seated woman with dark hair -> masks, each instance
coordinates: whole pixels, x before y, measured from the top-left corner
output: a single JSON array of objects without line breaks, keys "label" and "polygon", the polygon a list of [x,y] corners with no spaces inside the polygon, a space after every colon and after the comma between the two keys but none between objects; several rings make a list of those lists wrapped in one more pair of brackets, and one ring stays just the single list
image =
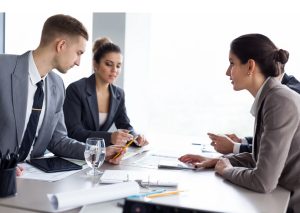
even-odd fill
[{"label": "seated woman with dark hair", "polygon": [[216,172],[224,178],[233,183],[254,191],[266,193],[274,190],[279,185],[292,192],[289,204],[289,212],[299,212],[300,208],[300,183],[299,179],[300,175],[300,98],[299,94],[285,86],[274,78],[283,73],[283,65],[288,61],[289,55],[287,51],[277,48],[271,40],[265,36],[260,34],[247,34],[239,37],[233,40],[230,47],[229,60],[230,64],[225,75],[229,76],[234,90],[248,90],[255,99],[251,109],[251,113],[255,118],[255,127],[253,141],[253,153],[243,152],[245,153],[226,155],[220,158],[211,158],[198,155],[185,155],[179,158],[182,162],[191,163],[198,167],[210,168],[214,167]]},{"label": "seated woman with dark hair", "polygon": [[[136,145],[141,146],[148,144],[148,142],[144,136],[136,133],[131,125],[126,112],[125,101],[125,95],[123,90],[113,84],[120,73],[123,58],[119,47],[106,38],[101,38],[94,43],[93,52],[93,63],[94,73],[88,78],[83,78],[69,85],[66,91],[66,98],[64,104],[64,109],[65,121],[68,131],[69,137],[82,141],[84,141],[90,137],[99,137],[104,138],[107,146],[112,144],[119,145],[124,145],[130,140],[136,137]],[[108,131],[114,123],[118,130],[112,133]]]}]

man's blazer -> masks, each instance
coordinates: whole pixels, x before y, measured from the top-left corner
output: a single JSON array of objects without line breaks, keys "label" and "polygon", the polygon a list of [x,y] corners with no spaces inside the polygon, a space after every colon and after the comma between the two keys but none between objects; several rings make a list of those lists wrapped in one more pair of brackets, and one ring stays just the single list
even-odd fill
[{"label": "man's blazer", "polygon": [[[285,73],[282,79],[281,83],[284,85],[285,85],[296,92],[300,94],[300,83],[294,76],[290,75],[288,75]],[[253,138],[251,137],[245,137],[246,141],[247,139],[248,144],[241,144],[240,147],[239,153],[246,152],[252,152],[252,142]]]},{"label": "man's blazer", "polygon": [[98,104],[97,100],[95,75],[93,74],[88,78],[83,78],[69,85],[66,91],[66,97],[64,105],[64,110],[66,125],[69,136],[78,140],[83,141],[90,137],[100,137],[105,139],[106,146],[111,144],[111,133],[107,132],[114,123],[117,129],[126,129],[131,131],[131,134],[135,135],[135,133],[126,112],[124,91],[122,89],[111,84],[109,85],[110,97],[109,110],[106,122],[100,127],[99,120]]},{"label": "man's blazer", "polygon": [[253,143],[253,154],[244,152],[240,154],[226,156],[230,161],[234,167],[225,171],[224,177],[235,184],[248,188],[254,191],[263,192],[269,192],[275,189],[279,185],[292,192],[289,207],[296,212],[300,210],[300,119],[300,97],[298,93],[289,89],[272,77],[266,82],[258,101],[258,111],[255,120],[255,133]]},{"label": "man's blazer", "polygon": [[[25,128],[25,121],[27,101],[28,91],[28,83],[29,73],[28,69],[29,51],[24,54],[19,56],[17,55],[0,55],[0,140],[0,148],[2,152],[7,152],[8,148],[11,152],[15,150],[16,146],[20,146],[22,142],[22,134]],[[67,137],[67,133],[64,121],[63,106],[65,91],[63,81],[58,75],[51,71],[48,74],[45,80],[45,96],[46,106],[44,118],[32,151],[31,153],[31,157],[41,157],[47,149],[57,155],[62,156],[81,159],[84,159],[84,144]]]}]

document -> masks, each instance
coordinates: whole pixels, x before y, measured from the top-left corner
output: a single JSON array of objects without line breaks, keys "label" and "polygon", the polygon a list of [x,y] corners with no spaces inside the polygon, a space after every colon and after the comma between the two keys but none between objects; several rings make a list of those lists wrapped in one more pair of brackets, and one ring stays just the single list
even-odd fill
[{"label": "document", "polygon": [[171,161],[167,160],[163,160],[159,162],[158,167],[158,168],[173,169],[185,169],[196,170],[196,169],[193,165],[184,163],[179,161],[180,160],[175,160]]},{"label": "document", "polygon": [[158,165],[161,160],[175,160],[179,157],[176,155],[171,154],[167,153],[163,153],[153,152],[149,151],[151,152],[146,154],[148,155],[143,156],[143,157],[132,162],[133,161],[126,162],[128,161],[121,161],[120,165],[126,165],[139,167],[155,169],[158,168]]},{"label": "document", "polygon": [[177,186],[177,182],[175,180],[173,181],[168,178],[168,179],[164,178],[157,174],[154,174],[149,171],[145,172],[146,171],[125,170],[105,170],[103,174],[100,179],[101,184],[102,183],[118,183],[131,181],[135,181],[139,182],[140,185],[145,186],[166,186],[175,187]]},{"label": "document", "polygon": [[127,150],[122,159],[123,160],[125,160],[131,158],[135,156],[146,152],[150,150],[149,149],[146,145],[146,147],[131,147],[127,148]]},{"label": "document", "polygon": [[99,186],[87,189],[76,190],[67,192],[63,192],[54,194],[48,194],[48,198],[51,204],[55,210],[60,210],[79,207],[84,205],[101,202],[124,198],[138,193],[140,192],[139,186],[136,182],[132,181],[133,182],[129,182],[114,184]]}]

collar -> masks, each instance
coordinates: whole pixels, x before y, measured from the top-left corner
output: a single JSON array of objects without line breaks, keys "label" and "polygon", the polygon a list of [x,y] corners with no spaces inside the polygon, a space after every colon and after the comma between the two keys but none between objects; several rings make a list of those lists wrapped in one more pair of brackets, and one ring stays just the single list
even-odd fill
[{"label": "collar", "polygon": [[255,97],[255,99],[252,105],[250,112],[254,117],[257,115],[258,105],[258,101],[261,95],[262,91],[264,87],[271,77],[268,77],[258,91]]},{"label": "collar", "polygon": [[33,58],[32,50],[31,52],[30,50],[29,55],[29,63],[28,67],[30,80],[33,85],[36,85],[39,81],[44,80],[47,76],[46,74],[42,79],[39,73]]}]

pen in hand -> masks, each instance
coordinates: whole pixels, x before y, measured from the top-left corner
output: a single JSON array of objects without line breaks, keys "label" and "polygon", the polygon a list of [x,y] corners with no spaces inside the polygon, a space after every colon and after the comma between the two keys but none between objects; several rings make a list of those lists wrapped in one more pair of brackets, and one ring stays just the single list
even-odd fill
[{"label": "pen in hand", "polygon": [[124,149],[126,149],[136,140],[138,136],[134,137],[129,143],[128,142],[124,148],[122,148],[122,150],[115,155],[112,159],[115,159],[120,156],[120,155]]}]

